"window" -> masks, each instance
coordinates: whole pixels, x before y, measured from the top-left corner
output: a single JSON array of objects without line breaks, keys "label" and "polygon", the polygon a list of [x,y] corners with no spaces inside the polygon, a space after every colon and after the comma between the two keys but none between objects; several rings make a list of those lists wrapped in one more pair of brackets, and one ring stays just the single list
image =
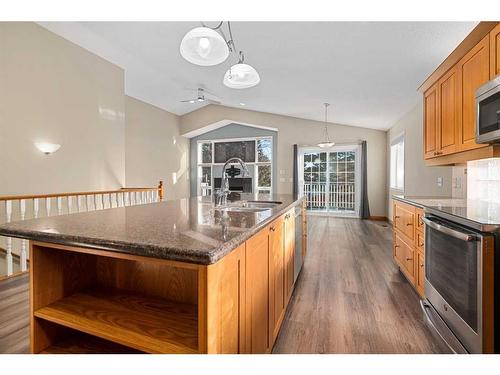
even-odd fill
[{"label": "window", "polygon": [[[218,186],[222,171],[222,166],[229,158],[238,157],[245,161],[248,165],[252,180],[252,192],[256,192],[260,194],[269,194],[272,190],[272,172],[273,142],[272,137],[258,137],[254,138],[224,139],[198,141],[197,153],[198,167],[197,177],[198,183],[198,195],[212,195],[214,187]],[[239,168],[235,163],[234,167]]]},{"label": "window", "polygon": [[404,189],[404,159],[405,161],[404,152],[404,133],[394,139],[391,143],[390,156],[390,188],[403,191]]}]

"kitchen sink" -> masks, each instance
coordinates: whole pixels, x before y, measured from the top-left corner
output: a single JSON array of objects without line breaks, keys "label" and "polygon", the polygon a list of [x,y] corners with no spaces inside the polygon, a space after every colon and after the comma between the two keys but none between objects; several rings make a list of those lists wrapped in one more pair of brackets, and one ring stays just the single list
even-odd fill
[{"label": "kitchen sink", "polygon": [[271,201],[237,201],[225,206],[215,207],[216,210],[234,212],[260,212],[264,211],[269,210],[281,204],[283,202]]}]

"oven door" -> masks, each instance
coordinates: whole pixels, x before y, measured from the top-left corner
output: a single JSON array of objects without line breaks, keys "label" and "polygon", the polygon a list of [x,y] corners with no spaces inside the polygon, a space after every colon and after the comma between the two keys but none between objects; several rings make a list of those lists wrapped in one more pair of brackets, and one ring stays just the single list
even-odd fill
[{"label": "oven door", "polygon": [[428,301],[462,344],[470,353],[482,353],[482,256],[483,238],[482,234],[468,229],[434,216],[427,216],[423,218],[425,225],[425,294]]}]

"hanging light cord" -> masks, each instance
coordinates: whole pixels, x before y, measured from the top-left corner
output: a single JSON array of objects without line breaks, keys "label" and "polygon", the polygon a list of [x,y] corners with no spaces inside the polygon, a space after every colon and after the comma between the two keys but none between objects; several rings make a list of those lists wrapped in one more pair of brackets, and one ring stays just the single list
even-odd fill
[{"label": "hanging light cord", "polygon": [[328,103],[324,103],[325,109],[325,118],[324,123],[325,121],[324,132],[325,136],[328,143],[330,142],[328,131],[327,123],[328,117],[328,108],[330,104]]}]

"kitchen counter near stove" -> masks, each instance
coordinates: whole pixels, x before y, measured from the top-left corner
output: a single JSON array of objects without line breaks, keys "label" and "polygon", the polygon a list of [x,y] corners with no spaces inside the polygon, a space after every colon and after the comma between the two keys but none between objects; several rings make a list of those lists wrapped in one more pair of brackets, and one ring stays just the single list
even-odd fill
[{"label": "kitchen counter near stove", "polygon": [[424,209],[425,212],[431,213],[435,213],[448,219],[484,232],[496,232],[500,231],[500,203],[496,202],[491,202],[480,200],[475,200],[444,197],[420,197],[400,195],[392,195],[393,199]]}]

